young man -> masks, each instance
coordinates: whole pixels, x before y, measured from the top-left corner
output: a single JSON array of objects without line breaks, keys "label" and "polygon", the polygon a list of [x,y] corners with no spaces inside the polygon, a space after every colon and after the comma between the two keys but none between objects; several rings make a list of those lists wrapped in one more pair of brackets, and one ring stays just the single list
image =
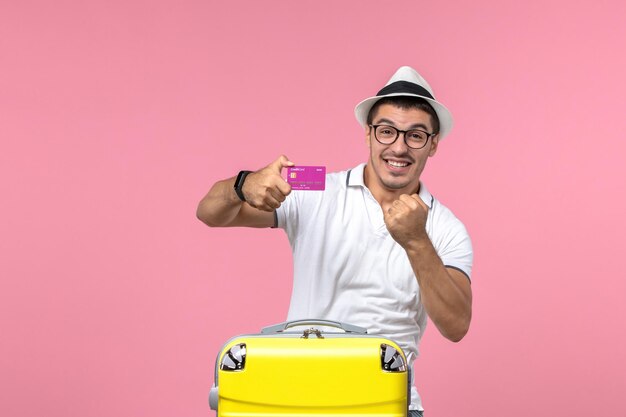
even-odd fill
[{"label": "young man", "polygon": [[[369,161],[348,171],[327,174],[325,192],[294,191],[281,176],[281,170],[294,164],[284,155],[261,170],[253,172],[242,171],[238,176],[216,183],[199,204],[197,216],[209,226],[281,227],[285,230],[292,246],[294,259],[294,286],[287,320],[317,318],[339,321],[366,327],[369,334],[380,334],[396,341],[408,356],[411,366],[418,354],[418,346],[429,316],[444,337],[454,341],[462,340],[470,325],[472,299],[470,281],[473,254],[470,239],[463,224],[446,208],[434,198],[419,180],[428,158],[435,155],[440,140],[448,134],[452,126],[451,114],[434,96],[428,83],[411,67],[401,67],[378,94],[359,103],[355,110],[356,117],[365,130],[366,143],[370,150]],[[412,390],[411,415],[421,416],[423,409],[417,390]]]}]

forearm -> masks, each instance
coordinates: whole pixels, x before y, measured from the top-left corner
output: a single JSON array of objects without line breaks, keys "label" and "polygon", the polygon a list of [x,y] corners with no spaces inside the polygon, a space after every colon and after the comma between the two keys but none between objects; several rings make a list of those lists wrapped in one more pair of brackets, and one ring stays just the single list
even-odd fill
[{"label": "forearm", "polygon": [[427,236],[410,242],[405,248],[420,288],[421,299],[428,315],[444,337],[456,342],[462,339],[468,331],[471,318],[471,290],[467,278],[460,272],[448,270],[443,264]]},{"label": "forearm", "polygon": [[239,213],[244,203],[238,197],[234,190],[235,177],[216,182],[208,193],[200,202],[197,209],[197,217],[206,224],[213,227],[226,226],[230,225]]},{"label": "forearm", "polygon": [[232,177],[215,183],[208,193],[200,202],[197,209],[197,217],[206,224],[213,227],[250,227],[265,228],[274,226],[274,212],[279,207],[291,190],[290,186],[280,175],[282,167],[294,165],[285,156],[281,156],[275,161],[263,169],[248,174],[240,185],[245,202],[240,199],[234,187],[237,177]]}]

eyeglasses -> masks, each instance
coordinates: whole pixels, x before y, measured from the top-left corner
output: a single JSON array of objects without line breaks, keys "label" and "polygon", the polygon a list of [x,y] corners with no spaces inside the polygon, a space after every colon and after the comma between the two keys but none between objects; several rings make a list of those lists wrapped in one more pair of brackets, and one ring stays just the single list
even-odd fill
[{"label": "eyeglasses", "polygon": [[429,133],[418,129],[414,129],[406,131],[400,130],[388,125],[370,125],[374,130],[374,136],[379,143],[386,145],[391,145],[396,141],[400,133],[404,133],[404,141],[407,146],[412,149],[420,149],[426,146],[429,139],[437,134],[435,133]]}]

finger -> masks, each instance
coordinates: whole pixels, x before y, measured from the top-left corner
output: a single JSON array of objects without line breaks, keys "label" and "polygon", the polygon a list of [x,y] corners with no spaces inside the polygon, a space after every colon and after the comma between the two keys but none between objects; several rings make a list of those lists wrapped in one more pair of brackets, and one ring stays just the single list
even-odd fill
[{"label": "finger", "polygon": [[274,170],[278,172],[280,174],[282,170],[282,168],[287,167],[293,166],[296,164],[291,161],[284,155],[282,155],[276,159],[271,165],[273,166]]},{"label": "finger", "polygon": [[406,205],[402,202],[399,200],[394,200],[385,212],[391,216],[395,214],[396,213],[401,212]]},{"label": "finger", "polygon": [[421,198],[418,194],[413,194],[410,196],[412,200],[417,202],[420,206],[427,210],[428,210],[428,206],[426,204]]},{"label": "finger", "polygon": [[402,202],[412,209],[419,207],[419,203],[415,200],[414,196],[417,194],[411,195],[404,194],[399,197],[399,198]]},{"label": "finger", "polygon": [[272,198],[278,202],[281,203],[285,200],[286,196],[278,189],[270,188],[268,191]]},{"label": "finger", "polygon": [[281,159],[282,167],[288,167],[293,166],[296,164],[290,160],[287,156],[283,155],[282,154],[280,159],[279,157],[280,161]]},{"label": "finger", "polygon": [[268,212],[272,212],[277,208],[281,205],[280,204],[274,200],[271,200],[271,198],[266,198],[258,204],[249,204],[251,205],[255,208],[259,210]]},{"label": "finger", "polygon": [[391,207],[392,207],[399,210],[404,210],[410,208],[410,202],[405,201],[401,198],[404,196],[401,196],[400,199],[394,200],[392,203]]},{"label": "finger", "polygon": [[265,200],[265,206],[269,209],[266,211],[273,211],[278,208],[280,207],[281,203],[273,197],[272,196],[268,196]]},{"label": "finger", "polygon": [[281,177],[276,183],[276,187],[284,197],[290,194],[292,189],[291,185]]}]

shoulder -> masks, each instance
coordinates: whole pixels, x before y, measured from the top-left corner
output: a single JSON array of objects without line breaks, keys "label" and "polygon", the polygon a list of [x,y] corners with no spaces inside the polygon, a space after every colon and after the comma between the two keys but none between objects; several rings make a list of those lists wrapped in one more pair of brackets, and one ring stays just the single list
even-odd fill
[{"label": "shoulder", "polygon": [[460,241],[465,240],[469,241],[469,234],[463,222],[447,207],[434,197],[433,196],[431,206],[431,232],[434,239],[441,241],[451,241],[449,240]]},{"label": "shoulder", "polygon": [[347,188],[348,181],[352,171],[352,169],[346,170],[335,172],[328,173],[326,176],[326,189],[330,190],[343,189]]},{"label": "shoulder", "polygon": [[455,215],[450,209],[433,197],[431,211],[429,214],[429,223],[427,226],[429,236],[437,252],[446,266],[450,266],[461,270],[470,278],[473,261],[473,246],[468,232],[464,224]]},{"label": "shoulder", "polygon": [[463,224],[459,218],[454,214],[452,210],[447,207],[434,197],[432,197],[432,205],[431,209],[432,211],[433,221],[437,222],[439,225],[450,226],[463,226]]}]

